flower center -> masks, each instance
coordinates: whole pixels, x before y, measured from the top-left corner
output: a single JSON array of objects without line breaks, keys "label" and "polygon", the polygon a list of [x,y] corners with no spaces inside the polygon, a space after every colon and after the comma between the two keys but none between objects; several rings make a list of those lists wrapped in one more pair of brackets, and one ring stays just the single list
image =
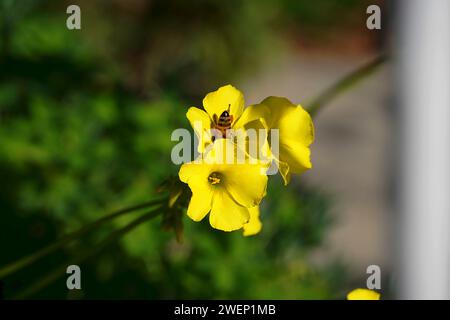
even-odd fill
[{"label": "flower center", "polygon": [[222,176],[221,174],[217,172],[212,172],[208,177],[208,182],[213,185],[219,184],[221,182]]}]

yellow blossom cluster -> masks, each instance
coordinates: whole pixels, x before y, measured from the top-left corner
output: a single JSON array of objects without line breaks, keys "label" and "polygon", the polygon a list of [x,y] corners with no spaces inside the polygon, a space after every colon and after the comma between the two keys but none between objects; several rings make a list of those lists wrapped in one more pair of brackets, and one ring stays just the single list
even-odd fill
[{"label": "yellow blossom cluster", "polygon": [[[306,110],[283,97],[268,97],[258,104],[245,107],[243,94],[233,86],[227,85],[207,94],[203,101],[204,110],[196,107],[189,108],[187,116],[199,141],[198,151],[199,155],[195,160],[182,165],[179,172],[179,177],[182,182],[187,183],[192,192],[192,196],[187,211],[188,216],[195,221],[201,221],[209,212],[209,220],[212,227],[224,231],[243,230],[245,236],[257,234],[261,230],[262,224],[260,220],[259,205],[265,195],[269,171],[273,168],[280,172],[286,186],[289,182],[291,173],[302,173],[312,167],[309,147],[314,139],[314,127],[310,116]],[[256,135],[249,134],[256,131]]]}]

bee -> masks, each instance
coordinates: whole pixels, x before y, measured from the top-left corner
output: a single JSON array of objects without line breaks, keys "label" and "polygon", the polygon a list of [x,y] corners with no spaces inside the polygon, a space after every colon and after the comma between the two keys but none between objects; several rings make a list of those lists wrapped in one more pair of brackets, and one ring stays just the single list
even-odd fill
[{"label": "bee", "polygon": [[228,129],[230,129],[234,118],[232,117],[234,116],[230,115],[230,110],[231,104],[229,104],[227,110],[223,111],[219,117],[218,118],[216,114],[213,115],[214,126],[222,135],[222,137],[226,137],[226,133]]}]

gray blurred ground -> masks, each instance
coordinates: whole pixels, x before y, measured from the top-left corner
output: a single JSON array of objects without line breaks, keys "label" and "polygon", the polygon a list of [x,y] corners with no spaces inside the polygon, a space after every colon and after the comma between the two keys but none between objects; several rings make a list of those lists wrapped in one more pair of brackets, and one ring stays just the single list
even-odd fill
[{"label": "gray blurred ground", "polygon": [[[319,262],[338,257],[347,263],[354,278],[365,278],[367,266],[373,264],[381,266],[382,273],[389,269],[390,247],[389,232],[391,209],[388,203],[388,182],[391,134],[390,121],[386,106],[390,94],[389,71],[384,65],[377,73],[335,99],[320,112],[315,120],[316,138],[312,148],[313,169],[301,177],[309,184],[334,197],[333,213],[335,222],[327,236],[325,246],[311,258]],[[316,95],[348,72],[370,60],[371,56],[326,56],[314,54],[308,55],[293,55],[279,60],[241,86],[245,93],[246,104],[257,103],[268,95],[275,95],[287,97],[293,102],[305,105]]]}]

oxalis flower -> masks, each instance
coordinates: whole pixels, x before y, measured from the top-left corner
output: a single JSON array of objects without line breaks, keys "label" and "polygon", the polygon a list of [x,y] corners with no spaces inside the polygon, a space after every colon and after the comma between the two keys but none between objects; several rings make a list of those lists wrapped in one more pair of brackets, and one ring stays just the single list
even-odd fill
[{"label": "oxalis flower", "polygon": [[347,296],[347,300],[380,300],[380,293],[377,292],[369,289],[359,288],[350,292]]},{"label": "oxalis flower", "polygon": [[[260,116],[263,120],[264,125],[267,127],[269,133],[268,142],[271,148],[271,155],[277,166],[283,178],[285,186],[290,182],[291,173],[299,174],[313,167],[310,158],[310,151],[309,146],[314,142],[314,128],[312,120],[308,112],[299,105],[294,104],[285,98],[272,96],[263,100],[260,104],[249,106],[247,109],[249,114],[252,114],[254,118]],[[273,150],[271,143],[272,129],[278,129],[278,150]]]},{"label": "oxalis flower", "polygon": [[[180,169],[179,174],[180,181],[186,182],[193,193],[186,213],[193,221],[201,221],[209,212],[209,221],[212,227],[224,231],[232,231],[240,229],[246,225],[247,234],[253,234],[257,228],[259,210],[257,207],[265,194],[268,176],[264,174],[266,168],[259,164],[252,164],[248,159],[243,163],[237,163],[235,156],[230,157],[230,153],[236,153],[236,146],[228,139],[218,139],[208,153],[192,162],[183,164]],[[256,218],[253,222],[249,222],[251,216]]]},{"label": "oxalis flower", "polygon": [[[230,85],[226,85],[213,92],[207,94],[203,100],[203,104],[205,111],[196,107],[190,107],[186,115],[199,140],[198,152],[202,153],[206,151],[208,146],[213,143],[216,138],[234,138],[233,134],[241,130],[241,134],[248,127],[256,129],[264,129],[263,119],[264,113],[263,111],[264,107],[257,109],[258,113],[253,113],[254,109],[244,108],[244,97],[242,93],[234,87]],[[248,126],[251,122],[252,126]]]}]

